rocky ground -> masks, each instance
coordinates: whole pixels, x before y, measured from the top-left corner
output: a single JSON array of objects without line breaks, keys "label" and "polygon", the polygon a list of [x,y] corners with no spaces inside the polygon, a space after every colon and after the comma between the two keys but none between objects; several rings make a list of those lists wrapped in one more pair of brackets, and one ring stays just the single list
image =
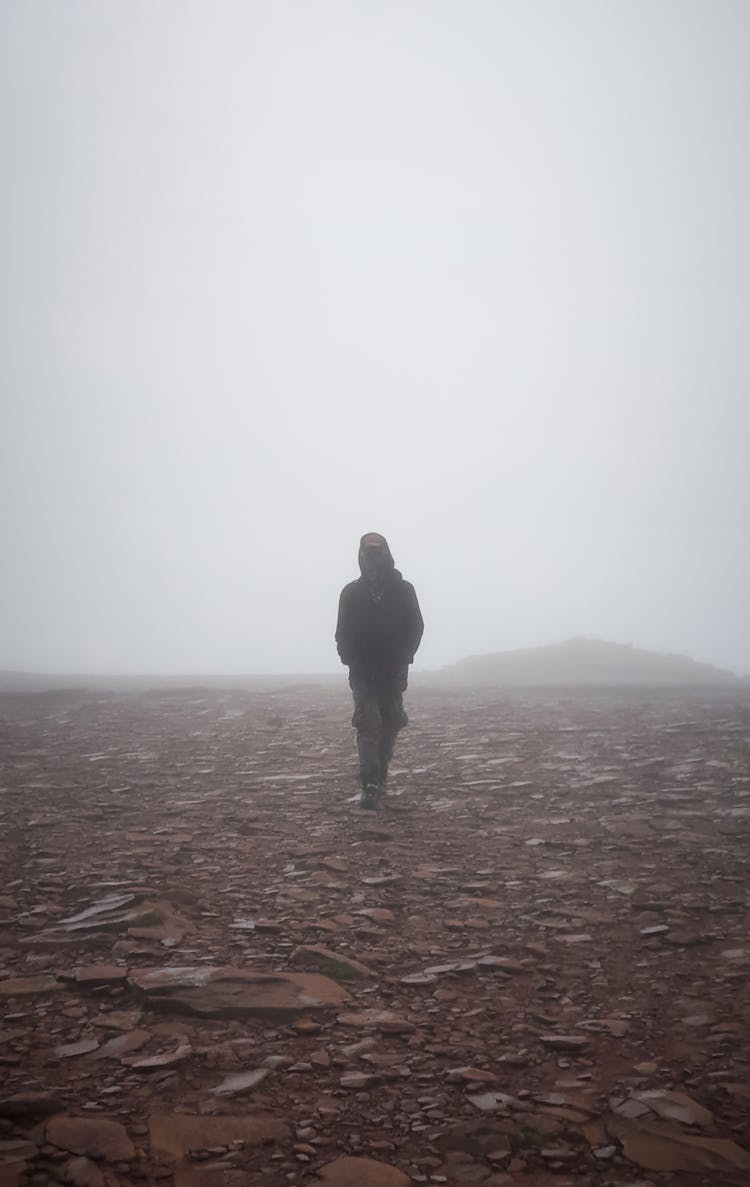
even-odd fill
[{"label": "rocky ground", "polygon": [[0,1185],[165,1183],[177,1187],[278,1187],[319,1182],[334,1187],[573,1185],[750,1184],[750,697],[745,693],[508,696],[414,692],[387,807],[375,817],[356,808],[350,707],[344,690],[295,689],[265,693],[186,691],[88,699],[74,693],[2,698],[0,705],[0,1006]]}]

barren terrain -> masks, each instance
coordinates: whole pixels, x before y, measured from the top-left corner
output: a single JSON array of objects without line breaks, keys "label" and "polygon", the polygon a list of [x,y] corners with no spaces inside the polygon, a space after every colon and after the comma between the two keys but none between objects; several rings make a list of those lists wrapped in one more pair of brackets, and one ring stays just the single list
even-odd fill
[{"label": "barren terrain", "polygon": [[0,1082],[0,1185],[175,1183],[175,1187],[278,1187],[309,1183],[378,1187],[423,1183],[464,1187],[750,1183],[750,697],[746,691],[594,694],[413,693],[408,705],[413,722],[400,741],[388,804],[377,816],[357,809],[349,696],[344,687],[260,692],[175,690],[133,695],[57,693],[0,697]]}]

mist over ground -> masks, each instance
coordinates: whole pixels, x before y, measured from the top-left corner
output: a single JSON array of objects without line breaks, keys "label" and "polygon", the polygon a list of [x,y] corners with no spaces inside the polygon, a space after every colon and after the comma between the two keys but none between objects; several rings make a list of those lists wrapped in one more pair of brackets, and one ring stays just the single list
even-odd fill
[{"label": "mist over ground", "polygon": [[688,655],[749,673],[748,445],[748,139],[750,11],[744,3],[443,3],[128,3],[6,1],[0,12],[2,111],[0,546],[4,572],[0,667],[52,672],[336,672],[333,636],[338,590],[356,574],[357,539],[367,529],[385,532],[403,574],[416,584],[427,626],[417,666],[432,669],[468,656],[586,636]]}]

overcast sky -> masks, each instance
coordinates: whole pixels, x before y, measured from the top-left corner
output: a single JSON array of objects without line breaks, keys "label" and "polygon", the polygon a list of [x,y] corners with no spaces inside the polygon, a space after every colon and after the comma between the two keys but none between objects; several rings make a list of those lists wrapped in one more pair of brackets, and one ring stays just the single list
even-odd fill
[{"label": "overcast sky", "polygon": [[0,11],[2,113],[0,543],[3,569],[0,668],[87,672],[243,672],[336,670],[333,634],[339,588],[355,575],[359,534],[380,530],[420,596],[427,627],[417,666],[434,667],[473,654],[585,635],[680,652],[750,673],[750,389],[750,70],[750,4],[741,0],[78,0],[3,0]]}]

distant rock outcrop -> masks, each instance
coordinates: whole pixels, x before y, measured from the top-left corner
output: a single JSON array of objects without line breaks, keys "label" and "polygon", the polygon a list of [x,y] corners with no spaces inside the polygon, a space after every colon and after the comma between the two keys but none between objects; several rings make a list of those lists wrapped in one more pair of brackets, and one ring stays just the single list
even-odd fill
[{"label": "distant rock outcrop", "polygon": [[499,686],[515,687],[584,686],[708,687],[742,685],[739,677],[726,670],[679,655],[659,653],[610,642],[580,638],[574,638],[558,644],[471,657],[422,677],[428,684],[466,687]]}]

